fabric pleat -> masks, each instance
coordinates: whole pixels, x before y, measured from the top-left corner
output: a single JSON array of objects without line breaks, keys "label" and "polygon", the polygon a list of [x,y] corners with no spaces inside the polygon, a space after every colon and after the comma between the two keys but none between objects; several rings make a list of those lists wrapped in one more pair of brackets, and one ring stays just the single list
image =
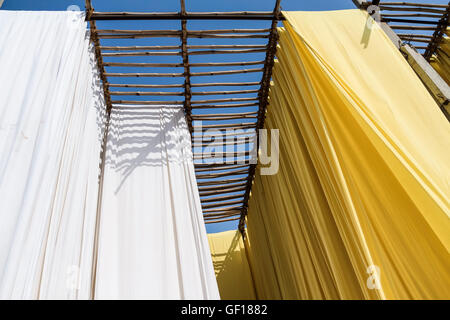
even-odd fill
[{"label": "fabric pleat", "polygon": [[[212,265],[192,158],[190,137],[182,107],[162,106],[114,106],[109,122],[94,54],[83,12],[26,12],[0,11],[0,288],[0,299],[218,299],[219,295]],[[103,136],[107,133],[106,154],[102,149]],[[100,163],[104,153],[107,159]]]},{"label": "fabric pleat", "polygon": [[209,234],[208,235],[209,244],[211,249],[211,254],[221,298],[225,300],[252,300],[256,299],[256,294],[250,265],[247,257],[247,253],[245,247],[240,231],[236,230]]},{"label": "fabric pleat", "polygon": [[90,297],[91,285],[92,250],[98,189],[100,142],[104,106],[101,88],[83,14],[72,12],[18,12],[0,11],[0,159],[0,299],[86,299]]},{"label": "fabric pleat", "polygon": [[450,183],[450,126],[444,115],[406,61],[377,24],[362,9],[330,12],[286,12],[285,30],[281,29],[266,124],[267,128],[280,129],[280,170],[275,176],[256,175],[249,204],[248,221],[249,254],[258,296],[266,299],[448,299],[450,295]]},{"label": "fabric pleat", "polygon": [[129,299],[218,299],[219,297],[207,240],[193,164],[190,137],[182,107],[146,106],[114,106],[112,113],[107,145],[100,219],[98,259],[96,278],[95,299],[123,298]]}]

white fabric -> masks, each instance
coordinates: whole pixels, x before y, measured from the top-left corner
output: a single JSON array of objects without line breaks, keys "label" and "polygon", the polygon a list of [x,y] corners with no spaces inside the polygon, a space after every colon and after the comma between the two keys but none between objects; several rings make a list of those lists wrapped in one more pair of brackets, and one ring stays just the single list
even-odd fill
[{"label": "white fabric", "polygon": [[219,299],[218,291],[207,240],[192,158],[190,136],[181,107],[134,106],[113,107],[107,145],[106,164],[104,175],[103,199],[100,223],[98,261],[95,298],[103,299],[115,298],[152,299]]},{"label": "white fabric", "polygon": [[94,56],[88,40],[83,14],[72,12],[22,12],[0,11],[0,299],[35,299],[169,298],[212,299],[219,298],[208,246],[190,151],[189,133],[180,108],[130,109],[119,108],[113,112],[108,144],[103,195],[99,196],[99,166],[104,104],[102,100],[103,92],[96,72]]},{"label": "white fabric", "polygon": [[95,82],[93,63],[83,15],[75,12],[24,12],[0,11],[0,208],[0,299],[90,298],[92,249],[97,201],[100,150],[99,111],[104,108],[101,98],[100,84]]}]

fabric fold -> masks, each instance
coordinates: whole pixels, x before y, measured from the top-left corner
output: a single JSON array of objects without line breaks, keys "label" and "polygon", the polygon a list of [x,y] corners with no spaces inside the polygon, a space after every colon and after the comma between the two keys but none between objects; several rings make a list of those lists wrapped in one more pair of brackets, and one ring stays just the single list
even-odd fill
[{"label": "fabric fold", "polygon": [[219,297],[207,240],[193,164],[190,137],[182,106],[114,106],[112,111],[106,153],[98,245],[95,295],[96,299],[218,299]]},{"label": "fabric fold", "polygon": [[[265,298],[313,299],[444,299],[449,297],[450,237],[449,141],[450,127],[443,114],[409,65],[380,28],[364,10],[345,10],[332,12],[284,12],[286,30],[281,30],[267,116],[267,128],[280,129],[280,171],[276,176],[256,176],[249,207],[248,228],[252,265],[263,267],[255,269],[256,289]],[[268,283],[267,274],[273,275]]]},{"label": "fabric fold", "polygon": [[88,299],[91,294],[92,249],[98,188],[100,139],[102,133],[104,102],[94,56],[82,12],[26,12],[0,11],[0,97],[0,234],[0,299]]}]

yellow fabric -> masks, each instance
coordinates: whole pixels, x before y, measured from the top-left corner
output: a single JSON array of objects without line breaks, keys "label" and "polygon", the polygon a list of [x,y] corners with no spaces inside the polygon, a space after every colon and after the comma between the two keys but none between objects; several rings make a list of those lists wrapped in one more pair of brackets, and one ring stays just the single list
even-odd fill
[{"label": "yellow fabric", "polygon": [[450,37],[449,39],[450,34],[450,30],[448,28],[438,48],[435,55],[431,58],[430,62],[433,67],[450,86]]},{"label": "yellow fabric", "polygon": [[[450,126],[439,108],[408,64],[377,24],[367,27],[373,21],[364,10],[346,10],[333,12],[284,12],[286,30],[280,30],[280,38],[267,115],[266,128],[280,129],[280,171],[274,176],[256,176],[249,204],[248,222],[249,255],[258,297],[265,299],[450,299],[450,185]],[[373,270],[380,269],[381,289],[374,286]]]},{"label": "yellow fabric", "polygon": [[252,300],[256,298],[253,282],[241,234],[239,231],[228,231],[223,233],[208,234],[209,243],[211,250],[212,258],[218,284],[221,298],[225,300]]}]

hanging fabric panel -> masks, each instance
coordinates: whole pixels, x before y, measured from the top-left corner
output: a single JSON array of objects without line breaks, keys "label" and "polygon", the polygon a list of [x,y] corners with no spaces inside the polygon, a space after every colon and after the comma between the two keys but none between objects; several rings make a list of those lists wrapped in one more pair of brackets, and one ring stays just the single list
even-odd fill
[{"label": "hanging fabric panel", "polygon": [[90,45],[83,14],[72,12],[22,12],[0,11],[0,239],[0,299],[86,299],[90,297],[95,218],[97,205],[101,127],[102,127],[103,94],[95,66],[94,56]]},{"label": "hanging fabric panel", "polygon": [[254,300],[256,297],[250,266],[248,262],[247,255],[241,233],[237,231],[229,231],[218,233],[208,234],[209,243],[211,250],[211,254],[221,298],[225,300]]},{"label": "hanging fabric panel", "polygon": [[108,138],[102,198],[97,259],[95,299],[123,299],[218,299],[219,297],[206,234],[193,164],[190,137],[182,107],[144,106],[114,106],[112,113]]},{"label": "hanging fabric panel", "polygon": [[[192,159],[190,137],[181,107],[123,108],[118,106],[113,110],[108,139],[105,170],[100,172],[101,139],[105,122],[103,92],[96,69],[95,58],[86,28],[84,13],[66,12],[0,12],[0,134],[0,286],[0,299],[90,299],[94,298],[219,299],[201,208]],[[104,189],[99,183],[99,177],[104,174]]]},{"label": "hanging fabric panel", "polygon": [[450,184],[450,126],[434,101],[403,57],[376,23],[362,9],[331,12],[284,12],[286,30],[280,30],[280,38],[267,115],[267,128],[280,129],[280,172],[271,176],[257,175],[250,200],[248,218],[249,254],[259,298],[308,299],[448,299],[450,295]]},{"label": "hanging fabric panel", "polygon": [[435,54],[431,59],[430,63],[433,67],[446,82],[450,85],[450,40],[449,36],[450,34],[450,30],[447,29]]}]

